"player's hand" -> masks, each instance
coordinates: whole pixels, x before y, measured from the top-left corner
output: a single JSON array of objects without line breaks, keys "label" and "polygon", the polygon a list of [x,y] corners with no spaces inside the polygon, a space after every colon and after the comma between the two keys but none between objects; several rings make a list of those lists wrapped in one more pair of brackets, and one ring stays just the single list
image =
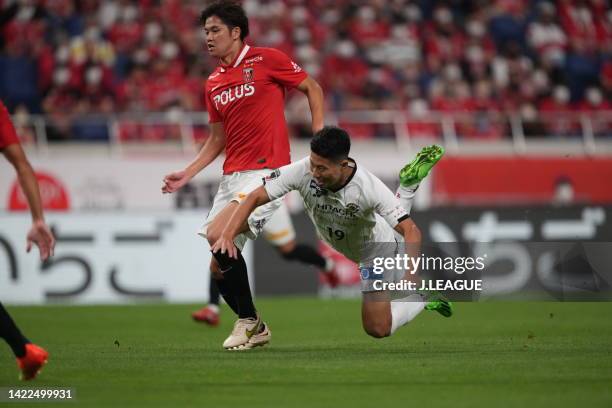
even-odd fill
[{"label": "player's hand", "polygon": [[238,259],[238,251],[234,243],[233,239],[230,238],[222,234],[221,236],[215,243],[211,249],[213,253],[219,253],[223,254],[227,253],[231,258]]},{"label": "player's hand", "polygon": [[171,193],[175,192],[185,185],[190,179],[190,178],[183,169],[182,171],[173,172],[165,176],[163,180],[162,193],[166,194],[167,193]]},{"label": "player's hand", "polygon": [[44,261],[54,254],[55,239],[51,231],[44,221],[39,221],[34,222],[30,230],[27,235],[27,243],[26,250],[29,254],[33,243],[38,247],[40,255],[40,259]]}]

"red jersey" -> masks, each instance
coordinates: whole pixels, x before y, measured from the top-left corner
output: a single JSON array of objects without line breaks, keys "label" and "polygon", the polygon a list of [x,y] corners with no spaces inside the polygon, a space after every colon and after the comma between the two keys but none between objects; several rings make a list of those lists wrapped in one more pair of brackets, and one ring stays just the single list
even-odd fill
[{"label": "red jersey", "polygon": [[234,62],[227,66],[221,65],[210,75],[206,83],[205,96],[210,123],[222,122],[226,137],[226,157],[223,167],[224,174],[240,171],[280,167],[290,163],[290,151],[288,133],[284,113],[284,100],[286,89],[296,87],[307,77],[306,73],[285,54],[275,49],[255,47],[245,45]]},{"label": "red jersey", "polygon": [[15,129],[11,121],[8,111],[2,101],[0,101],[0,149],[3,149],[9,145],[20,142],[15,131]]}]

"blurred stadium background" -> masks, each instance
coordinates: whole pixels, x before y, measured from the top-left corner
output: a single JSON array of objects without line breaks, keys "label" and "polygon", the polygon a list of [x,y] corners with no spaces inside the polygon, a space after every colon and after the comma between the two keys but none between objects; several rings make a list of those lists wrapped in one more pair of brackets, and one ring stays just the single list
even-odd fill
[{"label": "blurred stadium background", "polygon": [[[552,240],[609,240],[612,191],[612,9],[606,0],[513,1],[503,0],[395,1],[247,0],[242,2],[251,20],[250,43],[284,50],[322,84],[326,95],[327,121],[348,129],[354,140],[353,156],[394,188],[398,169],[424,144],[443,144],[448,152],[419,191],[414,216],[429,241]],[[159,194],[162,176],[186,164],[209,134],[202,99],[203,82],[215,65],[203,47],[203,32],[196,22],[205,3],[198,1],[1,0],[0,96],[13,115],[14,123],[39,176],[46,208],[59,239],[56,258],[43,266],[22,251],[26,205],[9,165],[1,162],[0,205],[2,222],[0,259],[11,273],[0,276],[0,297],[9,303],[101,303],[139,300],[196,301],[206,298],[208,256],[204,243],[193,234],[211,204],[221,172],[219,161],[180,192],[169,197]],[[257,294],[324,293],[325,285],[300,265],[286,263],[261,239],[250,256]],[[309,122],[306,99],[294,91],[287,96],[287,116],[290,124],[294,159],[308,154]],[[313,232],[296,199],[289,198],[300,240],[316,243]],[[350,264],[340,268],[344,286],[351,287],[359,280]],[[529,271],[537,276],[535,257]]]},{"label": "blurred stadium background", "polygon": [[[197,21],[204,1],[150,0],[0,0],[0,98],[9,108],[20,137],[37,172],[49,221],[58,238],[55,257],[45,264],[24,251],[29,216],[12,167],[0,159],[0,297],[29,337],[50,350],[51,361],[33,386],[74,388],[82,406],[337,406],[367,407],[409,402],[421,406],[610,406],[610,303],[459,303],[456,318],[444,320],[427,312],[391,338],[376,342],[361,331],[357,299],[323,301],[313,296],[357,296],[359,276],[354,265],[336,257],[341,286],[332,290],[312,269],[284,261],[264,240],[258,239],[246,253],[260,308],[275,330],[272,346],[237,356],[219,347],[233,322],[225,308],[220,329],[212,331],[191,322],[188,314],[207,299],[209,252],[196,232],[214,198],[221,172],[220,159],[177,194],[161,196],[162,175],[185,166],[209,134],[202,99],[203,82],[217,62],[208,57]],[[328,122],[347,128],[353,137],[353,156],[394,189],[398,170],[423,144],[440,143],[448,152],[419,190],[413,214],[427,242],[487,242],[502,266],[494,292],[485,292],[482,298],[537,289],[551,300],[566,300],[552,255],[561,247],[530,245],[528,241],[585,242],[567,269],[610,271],[612,202],[612,8],[607,0],[526,1],[522,0],[336,0],[244,0],[252,31],[248,43],[283,49],[324,86]],[[289,92],[286,107],[294,159],[308,154],[308,108],[304,97]],[[288,197],[299,241],[319,245],[296,197]],[[0,385],[19,386],[8,347],[0,347]],[[582,294],[610,288],[593,274],[580,276]],[[597,266],[583,253],[600,244]],[[448,253],[460,254],[460,247],[447,246]]]}]

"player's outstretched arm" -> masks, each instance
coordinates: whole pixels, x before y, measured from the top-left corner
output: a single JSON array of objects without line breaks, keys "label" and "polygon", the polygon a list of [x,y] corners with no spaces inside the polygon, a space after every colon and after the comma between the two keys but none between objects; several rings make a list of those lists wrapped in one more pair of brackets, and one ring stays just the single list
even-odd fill
[{"label": "player's outstretched arm", "polygon": [[215,122],[210,123],[211,133],[209,137],[195,159],[183,170],[177,171],[166,175],[163,180],[162,193],[172,193],[177,191],[203,169],[209,165],[225,148],[226,140],[222,122]]},{"label": "player's outstretched arm", "polygon": [[37,180],[33,170],[20,144],[14,143],[5,147],[2,152],[15,169],[17,174],[20,185],[25,195],[29,205],[33,223],[27,235],[27,240],[26,249],[28,253],[31,249],[33,243],[38,246],[41,260],[45,260],[53,254],[55,243],[55,238],[44,220],[42,204]]},{"label": "player's outstretched arm", "polygon": [[309,76],[299,84],[297,88],[298,89],[305,94],[308,100],[311,112],[312,122],[312,132],[314,134],[323,128],[324,124],[324,97],[322,89],[318,83],[312,78]]},{"label": "player's outstretched arm", "polygon": [[271,200],[263,185],[249,194],[240,204],[229,220],[220,237],[211,249],[213,253],[221,252],[222,254],[227,253],[230,257],[238,259],[237,250],[234,244],[234,239],[244,228],[250,215],[257,207],[267,203]]}]

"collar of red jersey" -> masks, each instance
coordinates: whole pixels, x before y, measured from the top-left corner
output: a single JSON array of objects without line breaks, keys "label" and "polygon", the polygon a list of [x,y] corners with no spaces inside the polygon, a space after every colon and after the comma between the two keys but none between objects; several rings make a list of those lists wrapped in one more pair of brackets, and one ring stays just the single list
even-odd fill
[{"label": "collar of red jersey", "polygon": [[220,63],[220,70],[221,72],[225,72],[230,66],[233,68],[237,67],[243,60],[246,55],[250,49],[249,45],[245,43],[241,51],[234,61],[235,62],[228,64],[230,65],[225,65],[222,63]]}]

